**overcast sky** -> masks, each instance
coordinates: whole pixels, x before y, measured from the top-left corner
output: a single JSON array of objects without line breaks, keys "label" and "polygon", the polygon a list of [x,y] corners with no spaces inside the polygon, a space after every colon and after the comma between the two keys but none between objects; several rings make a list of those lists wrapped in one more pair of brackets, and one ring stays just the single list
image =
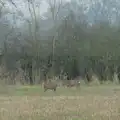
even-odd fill
[{"label": "overcast sky", "polygon": [[[13,0],[14,2],[20,10],[24,11],[24,13],[28,11],[28,3],[27,5],[24,1],[23,3],[24,0]],[[40,1],[42,1],[40,5],[40,14],[41,14],[47,11],[48,5],[45,1],[47,0],[38,0],[37,4],[38,3],[39,5]],[[12,8],[10,9],[14,10],[16,8],[12,6]],[[70,0],[63,0],[66,1],[72,1]]]}]

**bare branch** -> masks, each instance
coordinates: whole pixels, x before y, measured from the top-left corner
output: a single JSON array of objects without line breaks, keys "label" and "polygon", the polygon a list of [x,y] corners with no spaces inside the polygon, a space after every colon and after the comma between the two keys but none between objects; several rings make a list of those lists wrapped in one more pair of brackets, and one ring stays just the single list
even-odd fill
[{"label": "bare branch", "polygon": [[1,5],[4,6],[6,4],[1,0],[0,1]]},{"label": "bare branch", "polygon": [[17,8],[16,4],[12,1],[14,0],[7,0],[16,8]]},{"label": "bare branch", "polygon": [[63,0],[58,0],[60,1],[56,0],[47,0],[48,6],[49,4],[50,11],[52,15],[52,20],[53,18],[54,22],[56,21],[59,13],[61,9],[63,9],[65,7],[63,3]]},{"label": "bare branch", "polygon": [[5,3],[1,0],[0,1],[0,5],[1,3],[0,8],[0,19],[2,15],[2,10],[5,6]]}]

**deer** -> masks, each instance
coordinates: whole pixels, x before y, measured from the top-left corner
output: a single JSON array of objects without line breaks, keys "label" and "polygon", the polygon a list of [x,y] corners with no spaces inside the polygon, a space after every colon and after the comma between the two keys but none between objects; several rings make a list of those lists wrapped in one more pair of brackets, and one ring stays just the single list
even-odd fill
[{"label": "deer", "polygon": [[44,84],[44,91],[45,93],[48,89],[51,90],[56,91],[58,85],[57,84],[53,82],[49,82],[45,81]]},{"label": "deer", "polygon": [[70,88],[76,86],[76,87],[80,87],[80,81],[74,80],[67,80],[67,83],[63,83],[63,85],[69,87]]}]

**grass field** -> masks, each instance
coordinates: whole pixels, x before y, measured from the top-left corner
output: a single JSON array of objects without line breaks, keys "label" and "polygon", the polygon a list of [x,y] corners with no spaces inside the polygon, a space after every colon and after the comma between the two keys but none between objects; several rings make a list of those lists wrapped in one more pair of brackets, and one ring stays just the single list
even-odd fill
[{"label": "grass field", "polygon": [[119,86],[111,85],[106,85],[102,86],[92,86],[94,87],[83,86],[79,89],[73,88],[58,88],[56,92],[50,91],[48,91],[44,93],[42,88],[39,86],[34,86],[32,87],[28,86],[20,87],[22,86],[14,87],[10,87],[2,86],[1,90],[0,101],[0,120],[120,120],[120,88]]}]

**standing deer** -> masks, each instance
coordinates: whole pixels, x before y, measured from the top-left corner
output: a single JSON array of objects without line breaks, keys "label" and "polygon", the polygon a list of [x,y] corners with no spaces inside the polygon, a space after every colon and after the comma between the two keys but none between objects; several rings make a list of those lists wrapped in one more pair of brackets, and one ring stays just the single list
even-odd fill
[{"label": "standing deer", "polygon": [[56,91],[57,85],[57,84],[53,82],[49,82],[45,81],[44,84],[44,92],[48,90],[48,89],[51,90]]},{"label": "standing deer", "polygon": [[72,80],[71,79],[67,86],[68,87],[75,87],[73,86],[79,87],[80,85],[80,81]]},{"label": "standing deer", "polygon": [[76,86],[76,87],[80,87],[80,81],[76,80],[68,80],[66,81],[68,82],[64,83],[64,87],[65,85],[70,88]]}]

